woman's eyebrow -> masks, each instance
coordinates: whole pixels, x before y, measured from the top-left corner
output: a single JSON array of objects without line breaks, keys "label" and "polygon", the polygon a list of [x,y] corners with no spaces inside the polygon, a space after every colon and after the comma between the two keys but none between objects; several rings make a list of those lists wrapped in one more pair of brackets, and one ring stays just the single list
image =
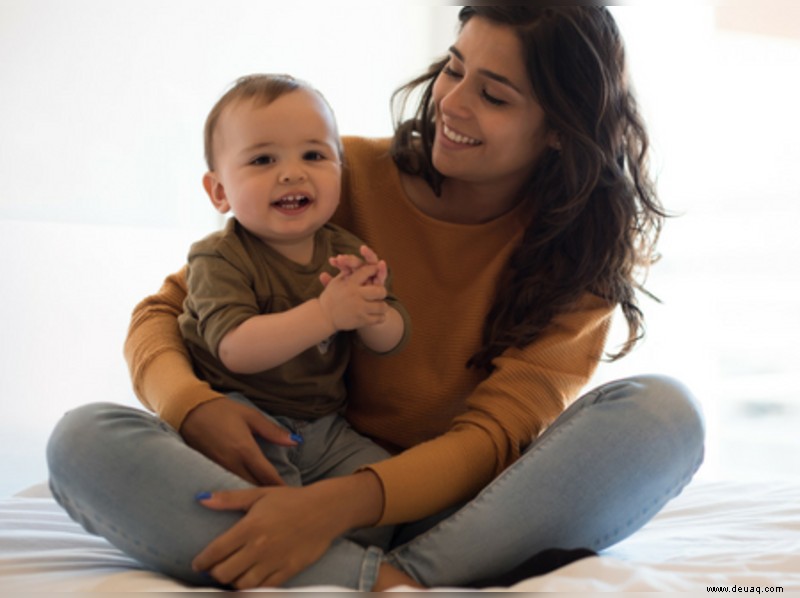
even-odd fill
[{"label": "woman's eyebrow", "polygon": [[[509,87],[518,93],[524,95],[521,89],[508,78],[496,72],[486,69],[478,69],[479,73],[491,79]],[[463,55],[456,47],[451,46],[448,51],[454,55],[457,59],[463,63],[466,63]]]}]

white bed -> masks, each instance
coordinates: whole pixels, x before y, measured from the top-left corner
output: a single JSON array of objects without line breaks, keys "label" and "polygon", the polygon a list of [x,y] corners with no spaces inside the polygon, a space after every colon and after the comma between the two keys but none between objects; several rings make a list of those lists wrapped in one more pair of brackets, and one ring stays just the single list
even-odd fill
[{"label": "white bed", "polygon": [[[537,592],[542,591],[586,593],[599,592],[686,591],[705,593],[710,586],[767,593],[780,586],[783,593],[800,591],[800,482],[727,482],[696,480],[641,531],[602,555],[580,560],[546,575],[530,578],[510,588],[489,588],[483,591]],[[0,588],[5,592],[139,592],[211,591],[211,588],[189,588],[161,575],[142,569],[102,539],[87,534],[62,511],[42,484],[0,501]],[[317,587],[316,592],[342,591],[334,587]]]}]

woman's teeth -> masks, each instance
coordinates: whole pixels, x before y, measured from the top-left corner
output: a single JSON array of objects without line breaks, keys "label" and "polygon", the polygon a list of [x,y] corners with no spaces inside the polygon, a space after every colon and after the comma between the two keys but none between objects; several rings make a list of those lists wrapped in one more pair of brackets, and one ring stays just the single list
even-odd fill
[{"label": "woman's teeth", "polygon": [[481,141],[457,133],[451,129],[445,124],[442,125],[443,132],[446,138],[454,142],[459,144],[470,145],[479,145]]}]

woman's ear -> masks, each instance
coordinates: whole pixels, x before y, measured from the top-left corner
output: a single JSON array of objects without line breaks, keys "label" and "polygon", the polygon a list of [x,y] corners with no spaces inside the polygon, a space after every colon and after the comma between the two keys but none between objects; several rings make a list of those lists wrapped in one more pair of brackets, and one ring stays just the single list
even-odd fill
[{"label": "woman's ear", "polygon": [[561,151],[562,147],[560,134],[556,131],[552,130],[548,134],[547,141],[547,145],[551,148],[557,151]]},{"label": "woman's ear", "polygon": [[203,177],[203,185],[214,207],[222,214],[227,213],[230,209],[230,205],[225,192],[224,186],[213,171],[208,171]]}]

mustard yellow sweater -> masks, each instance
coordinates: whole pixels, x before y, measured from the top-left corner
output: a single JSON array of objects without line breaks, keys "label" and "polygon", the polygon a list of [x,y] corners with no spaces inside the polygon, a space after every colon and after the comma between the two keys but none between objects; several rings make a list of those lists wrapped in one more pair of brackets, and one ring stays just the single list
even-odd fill
[{"label": "mustard yellow sweater", "polygon": [[[478,225],[453,224],[432,219],[416,209],[403,192],[397,168],[388,154],[389,140],[344,139],[347,160],[342,205],[334,220],[367,242],[393,268],[395,293],[410,313],[414,333],[403,351],[383,357],[356,350],[350,365],[348,418],[358,430],[399,451],[396,456],[371,467],[381,480],[385,496],[382,524],[415,520],[472,497],[503,469],[573,401],[595,370],[607,337],[614,306],[589,293],[576,309],[555,319],[549,334],[525,348],[509,350],[495,360],[496,368],[491,375],[466,369],[465,364],[479,346],[483,322],[493,299],[498,279],[524,228],[515,209],[494,221]],[[124,351],[139,400],[177,429],[191,409],[220,395],[194,376],[176,323],[186,292],[184,270],[167,278],[159,293],[143,300],[134,311]]]}]

